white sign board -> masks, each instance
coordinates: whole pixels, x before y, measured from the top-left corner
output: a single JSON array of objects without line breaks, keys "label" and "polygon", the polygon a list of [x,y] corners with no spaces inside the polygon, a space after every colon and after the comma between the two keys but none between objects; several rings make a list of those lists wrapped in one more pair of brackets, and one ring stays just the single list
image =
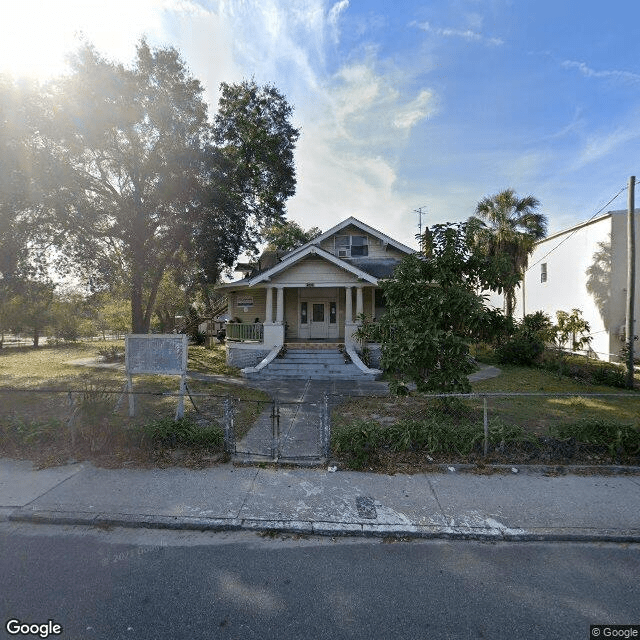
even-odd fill
[{"label": "white sign board", "polygon": [[128,334],[125,340],[125,358],[127,378],[127,386],[129,393],[129,414],[132,418],[135,414],[135,397],[133,393],[133,385],[132,376],[139,374],[170,375],[177,375],[181,377],[180,383],[179,400],[176,416],[176,420],[184,415],[184,396],[186,388],[186,378],[188,347],[188,336],[183,334]]},{"label": "white sign board", "polygon": [[129,375],[140,374],[173,375],[185,375],[187,366],[188,336],[181,334],[131,334],[126,336],[125,347],[125,354],[126,370]]}]

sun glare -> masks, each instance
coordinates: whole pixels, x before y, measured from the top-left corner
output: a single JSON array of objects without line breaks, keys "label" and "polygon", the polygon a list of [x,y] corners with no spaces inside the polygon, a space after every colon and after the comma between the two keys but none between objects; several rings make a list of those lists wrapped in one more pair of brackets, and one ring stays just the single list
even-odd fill
[{"label": "sun glare", "polygon": [[161,18],[155,0],[137,0],[133,1],[117,0],[0,0],[0,71],[18,77],[29,76],[42,81],[65,72],[67,55],[78,47],[83,40],[90,42],[102,53],[109,57],[129,59],[133,54],[135,44],[143,34],[152,35],[159,31]]}]

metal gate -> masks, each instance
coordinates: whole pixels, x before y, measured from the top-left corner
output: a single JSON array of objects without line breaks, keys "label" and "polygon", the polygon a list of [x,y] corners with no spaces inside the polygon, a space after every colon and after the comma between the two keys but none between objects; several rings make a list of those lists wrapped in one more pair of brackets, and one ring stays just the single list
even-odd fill
[{"label": "metal gate", "polygon": [[225,445],[228,452],[239,460],[250,461],[264,461],[289,463],[322,462],[329,457],[330,441],[330,417],[328,395],[324,394],[320,402],[280,401],[276,396],[257,418],[252,428],[242,437],[236,438],[234,427],[234,416],[237,409],[231,400],[225,401]]}]

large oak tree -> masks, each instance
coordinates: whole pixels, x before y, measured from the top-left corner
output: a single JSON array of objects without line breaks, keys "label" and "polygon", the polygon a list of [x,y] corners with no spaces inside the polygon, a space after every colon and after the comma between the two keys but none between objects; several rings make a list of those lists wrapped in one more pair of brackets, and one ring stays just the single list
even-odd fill
[{"label": "large oak tree", "polygon": [[23,216],[46,231],[55,248],[59,267],[78,270],[91,278],[95,287],[113,285],[116,279],[130,291],[133,332],[147,332],[162,278],[167,270],[185,265],[184,256],[189,256],[188,268],[204,280],[214,281],[225,265],[230,265],[240,252],[253,247],[264,228],[283,218],[286,201],[295,191],[293,152],[299,133],[290,123],[292,111],[285,98],[272,86],[260,87],[253,81],[221,86],[220,110],[213,122],[209,118],[201,84],[189,72],[175,48],[151,49],[144,40],[139,43],[134,64],[129,67],[104,59],[90,46],[83,46],[72,59],[72,72],[39,90],[39,116],[28,136],[35,141],[38,161],[32,172],[40,194],[22,205]]}]

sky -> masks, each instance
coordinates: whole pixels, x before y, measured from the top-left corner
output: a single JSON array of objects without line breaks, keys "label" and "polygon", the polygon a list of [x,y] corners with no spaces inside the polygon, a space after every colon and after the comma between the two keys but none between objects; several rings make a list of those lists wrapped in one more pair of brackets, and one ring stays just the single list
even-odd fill
[{"label": "sky", "polygon": [[192,74],[204,84],[211,115],[215,114],[220,84],[250,78],[275,85],[294,107],[294,124],[302,130],[296,153],[297,193],[288,203],[288,217],[306,227],[319,226],[323,231],[352,215],[415,248],[420,208],[424,225],[467,219],[481,199],[511,187],[519,195],[535,195],[553,233],[587,220],[599,210],[625,209],[627,177],[640,174],[640,3],[627,0],[395,0],[27,0],[0,0],[0,72],[47,78],[65,71],[65,56],[86,39],[105,56],[128,64],[133,60],[136,43],[144,36],[152,46],[172,46],[180,51]]}]

